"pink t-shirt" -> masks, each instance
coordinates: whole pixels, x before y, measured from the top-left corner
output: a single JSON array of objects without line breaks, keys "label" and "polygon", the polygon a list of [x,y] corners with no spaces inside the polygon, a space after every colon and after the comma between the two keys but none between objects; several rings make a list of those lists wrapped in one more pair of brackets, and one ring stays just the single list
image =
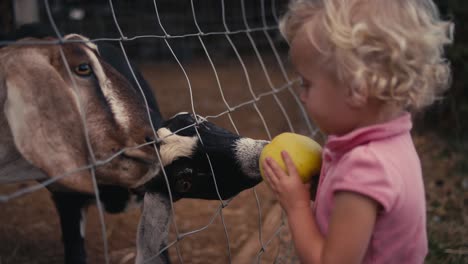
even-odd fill
[{"label": "pink t-shirt", "polygon": [[410,133],[412,125],[410,114],[406,113],[404,115],[387,123],[370,126],[358,129],[344,136],[329,136],[323,152],[323,162],[314,209],[315,218],[322,234],[326,236],[328,232],[328,226],[333,208],[333,199],[335,191],[350,191],[364,195],[378,202],[382,208],[378,215],[371,239],[363,263],[423,263],[427,252],[425,195],[420,162],[413,143]]}]

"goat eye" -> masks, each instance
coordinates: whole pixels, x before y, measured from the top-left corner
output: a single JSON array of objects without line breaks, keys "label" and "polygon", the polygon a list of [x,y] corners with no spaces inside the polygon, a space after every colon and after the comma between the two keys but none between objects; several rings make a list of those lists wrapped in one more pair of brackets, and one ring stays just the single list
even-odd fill
[{"label": "goat eye", "polygon": [[81,63],[83,64],[79,64],[76,68],[75,66],[75,73],[81,76],[90,76],[92,72],[92,70],[91,66],[87,63]]}]

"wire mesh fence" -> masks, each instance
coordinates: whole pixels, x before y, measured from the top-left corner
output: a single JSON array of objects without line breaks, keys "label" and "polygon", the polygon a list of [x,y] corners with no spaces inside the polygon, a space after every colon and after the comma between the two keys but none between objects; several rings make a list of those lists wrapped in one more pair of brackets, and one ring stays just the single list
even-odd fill
[{"label": "wire mesh fence", "polygon": [[[7,33],[0,45],[64,45],[68,43],[78,42],[98,44],[104,42],[114,44],[120,51],[128,65],[139,65],[157,97],[159,107],[164,116],[169,116],[184,110],[202,118],[190,126],[197,129],[198,122],[211,121],[238,134],[270,140],[274,135],[284,131],[291,131],[315,137],[317,131],[307,118],[297,95],[296,80],[286,65],[286,44],[281,40],[278,30],[278,19],[287,1],[262,0],[256,1],[194,0],[176,1],[45,1],[39,3],[37,12],[45,32],[57,38],[46,41],[30,40],[18,43],[13,39],[29,35],[10,37]],[[169,236],[164,246],[151,258],[146,259],[141,263],[151,263],[160,255],[169,253],[172,263],[205,263],[211,261],[218,263],[292,263],[296,261],[285,223],[280,210],[274,211],[272,198],[267,187],[261,184],[226,201],[218,192],[219,201],[209,202],[197,200],[175,202],[169,189],[171,223]],[[91,174],[96,201],[100,198],[99,178],[95,171],[116,159],[129,149],[117,149],[110,157],[96,158],[86,124],[86,99],[78,98],[89,160],[88,164],[59,175],[53,175],[37,184],[1,186],[0,201],[7,211],[20,204],[34,202],[25,197],[44,190],[63,178],[72,177],[78,172],[87,171]],[[102,203],[97,203],[98,232],[87,236],[88,240],[100,241],[99,249],[92,252],[100,255],[90,259],[97,263],[128,263],[135,258],[134,250],[114,258],[112,235],[119,225],[113,220],[111,229]],[[77,94],[80,88],[76,82],[64,51],[60,47],[60,58]],[[29,261],[11,252],[0,259],[0,263],[20,263]],[[147,96],[141,87],[133,67],[129,66],[137,88],[145,100],[146,112],[150,116]],[[63,37],[72,32],[87,36],[89,40],[71,40]],[[213,174],[214,187],[218,188],[211,158],[208,154],[206,158]],[[165,138],[155,139],[135,147],[140,148],[151,146]],[[160,176],[168,183],[171,176],[162,168]],[[153,148],[161,164],[161,155],[158,148]],[[40,263],[53,263],[49,257]],[[3,218],[4,226],[9,226],[8,220]],[[126,237],[134,241],[134,233]],[[158,134],[152,124],[154,136]],[[23,250],[19,245],[15,250]]]}]

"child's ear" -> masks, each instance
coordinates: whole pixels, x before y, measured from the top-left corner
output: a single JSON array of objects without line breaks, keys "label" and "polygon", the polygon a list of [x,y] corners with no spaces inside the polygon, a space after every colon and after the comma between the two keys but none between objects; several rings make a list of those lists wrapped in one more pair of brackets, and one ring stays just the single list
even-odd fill
[{"label": "child's ear", "polygon": [[356,89],[354,90],[350,88],[346,99],[347,104],[352,108],[360,108],[364,106],[368,103],[368,92],[366,88],[360,89]]}]

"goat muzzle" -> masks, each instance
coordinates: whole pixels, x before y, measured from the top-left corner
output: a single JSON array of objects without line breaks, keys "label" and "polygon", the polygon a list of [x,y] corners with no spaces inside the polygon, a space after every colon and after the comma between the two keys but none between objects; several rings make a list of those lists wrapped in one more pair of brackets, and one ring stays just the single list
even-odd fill
[{"label": "goat muzzle", "polygon": [[140,148],[132,148],[126,149],[123,153],[123,155],[129,158],[135,159],[144,163],[151,164],[155,164],[153,163],[157,162],[156,150],[152,150],[148,148],[150,147],[144,147],[148,150],[144,150]]}]

